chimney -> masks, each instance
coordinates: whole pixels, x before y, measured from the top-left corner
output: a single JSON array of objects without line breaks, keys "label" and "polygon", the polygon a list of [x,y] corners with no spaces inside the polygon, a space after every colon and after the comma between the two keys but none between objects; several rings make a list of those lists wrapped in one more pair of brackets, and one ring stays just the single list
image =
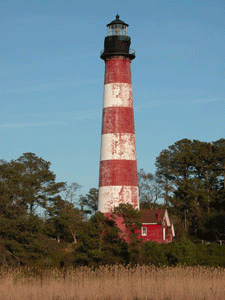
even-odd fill
[{"label": "chimney", "polygon": [[156,214],[156,216],[159,223],[160,221],[160,212],[159,210]]}]

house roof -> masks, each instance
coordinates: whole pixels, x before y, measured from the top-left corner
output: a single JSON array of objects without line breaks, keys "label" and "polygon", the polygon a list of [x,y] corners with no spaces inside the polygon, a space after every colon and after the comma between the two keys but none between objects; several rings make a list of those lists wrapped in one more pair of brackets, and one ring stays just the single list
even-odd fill
[{"label": "house roof", "polygon": [[141,221],[142,223],[153,224],[161,224],[163,221],[164,217],[168,218],[169,217],[164,215],[168,215],[166,209],[153,209],[155,210],[147,209],[142,209],[140,210],[142,214]]}]

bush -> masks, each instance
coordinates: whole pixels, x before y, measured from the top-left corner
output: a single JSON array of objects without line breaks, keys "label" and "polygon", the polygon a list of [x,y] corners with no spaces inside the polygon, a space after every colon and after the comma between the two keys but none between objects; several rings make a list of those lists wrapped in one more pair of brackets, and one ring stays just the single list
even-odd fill
[{"label": "bush", "polygon": [[189,239],[185,238],[182,238],[179,242],[171,243],[164,246],[164,252],[167,259],[168,263],[170,266],[183,265],[192,266],[197,264],[196,245],[192,243]]},{"label": "bush", "polygon": [[155,242],[149,241],[145,243],[144,244],[142,248],[142,255],[143,263],[146,264],[152,264],[158,266],[168,265],[168,263],[167,259],[163,250],[163,246],[165,245],[161,245]]},{"label": "bush", "polygon": [[220,245],[215,243],[210,243],[212,244],[207,245],[207,265],[214,266],[218,266],[225,267],[225,247],[224,245]]}]

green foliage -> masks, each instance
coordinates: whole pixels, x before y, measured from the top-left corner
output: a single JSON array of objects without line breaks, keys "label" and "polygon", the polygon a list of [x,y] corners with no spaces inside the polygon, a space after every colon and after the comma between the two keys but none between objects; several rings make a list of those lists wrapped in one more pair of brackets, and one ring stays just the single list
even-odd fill
[{"label": "green foliage", "polygon": [[73,203],[64,200],[63,201],[59,195],[52,204],[52,205],[48,207],[48,218],[46,224],[46,233],[57,239],[59,243],[61,239],[65,241],[69,241],[72,239],[73,243],[77,243],[77,236],[82,228],[82,216],[80,211],[74,207]]},{"label": "green foliage", "polygon": [[123,220],[128,234],[128,238],[131,243],[137,243],[138,241],[136,230],[141,228],[141,220],[140,222],[141,217],[141,213],[138,209],[134,209],[132,205],[130,204],[123,204],[125,203],[121,204],[117,207],[115,207],[114,211],[115,219],[116,217],[117,216],[122,217]]},{"label": "green foliage", "polygon": [[202,237],[201,232],[205,231],[209,217],[222,211],[225,212],[225,157],[225,138],[212,143],[202,142],[194,140],[183,139],[169,146],[167,150],[163,150],[157,158],[156,161],[157,172],[156,170],[157,181],[163,191],[165,203],[175,209],[173,213],[181,219],[185,233],[197,237]]},{"label": "green foliage", "polygon": [[35,209],[39,206],[44,208],[53,200],[55,195],[59,193],[65,186],[64,182],[58,183],[55,182],[55,174],[50,171],[50,163],[38,157],[32,153],[25,153],[15,161],[11,162],[13,168],[15,168],[19,177],[18,180],[20,181],[15,183],[18,185],[18,191],[20,188],[20,192],[19,196],[23,198],[26,204],[29,213],[34,213]]},{"label": "green foliage", "polygon": [[207,250],[207,265],[216,266],[218,266],[225,267],[225,247],[215,243],[212,243],[208,245]]},{"label": "green foliage", "polygon": [[[205,265],[225,267],[225,246],[212,243],[207,245],[201,242],[197,244],[200,238],[216,240],[225,240],[225,192],[224,188],[225,146],[225,140],[222,139],[211,144],[197,141],[182,140],[176,143],[167,150],[163,151],[157,160],[158,183],[164,191],[165,202],[170,205],[168,209],[170,217],[174,223],[177,238],[177,242],[161,245],[151,242],[144,243],[137,238],[135,229],[140,228],[140,212],[128,204],[123,204],[116,208],[111,217],[107,218],[100,212],[95,213],[98,193],[98,189],[91,189],[84,199],[82,210],[77,209],[77,200],[76,195],[79,185],[74,183],[69,186],[62,182],[55,182],[55,176],[50,169],[50,163],[32,153],[26,153],[16,160],[0,162],[0,264],[21,265],[27,265],[42,268],[50,267],[86,265],[96,267],[109,264],[152,264],[157,266],[166,265]],[[146,203],[152,204],[148,185],[153,183],[150,175],[141,170],[143,194]],[[117,217],[123,219],[129,238],[129,244],[121,236],[121,232],[115,223]],[[87,220],[83,215],[88,208],[93,216]],[[192,243],[188,237],[188,233],[195,237]],[[41,212],[45,217],[41,218]]]},{"label": "green foliage", "polygon": [[88,193],[84,196],[81,195],[79,201],[79,203],[81,210],[86,217],[87,219],[87,215],[92,215],[97,212],[98,206],[98,199],[99,189],[95,188],[91,188]]},{"label": "green foliage", "polygon": [[45,208],[64,187],[65,183],[55,183],[55,174],[50,171],[50,162],[45,161],[32,153],[25,153],[15,161],[7,162],[1,162],[0,167],[0,189],[1,187],[0,202],[1,212],[2,216],[8,218],[27,213],[34,214],[37,208]]},{"label": "green foliage", "polygon": [[140,169],[138,173],[139,193],[139,197],[140,207],[143,208],[150,209],[154,209],[158,206],[157,202],[162,196],[162,192],[160,186],[156,181],[156,177],[152,174],[151,173],[147,173],[142,169]]},{"label": "green foliage", "polygon": [[120,239],[119,234],[119,230],[112,219],[106,218],[102,213],[98,212],[89,220],[84,224],[84,229],[82,234],[81,232],[80,242],[77,246],[74,253],[75,257],[75,263],[82,265],[89,265],[96,266],[102,264],[106,264],[125,263],[127,258],[127,245],[124,240]]},{"label": "green foliage", "polygon": [[185,238],[183,238],[178,242],[177,247],[178,257],[179,263],[183,265],[187,265],[191,266],[196,264],[197,263],[196,252],[196,245],[192,243],[189,239]]},{"label": "green foliage", "polygon": [[207,216],[206,217],[204,220],[204,226],[202,226],[197,230],[199,230],[199,234],[203,239],[210,240],[216,240],[220,241],[221,240],[225,240],[225,211],[221,211],[223,212],[216,213],[212,213]]},{"label": "green foliage", "polygon": [[194,244],[189,240],[183,237],[180,242],[168,244],[163,246],[164,251],[168,264],[173,266],[180,265],[195,266],[193,265],[218,266],[225,267],[225,246],[214,243],[208,244],[202,243]]},{"label": "green foliage", "polygon": [[91,188],[87,194],[86,195],[86,201],[87,199],[86,205],[93,213],[97,212],[98,205],[98,201],[99,189],[95,188]]},{"label": "green foliage", "polygon": [[50,171],[50,163],[32,153],[26,153],[17,159],[9,162],[1,161],[0,166],[0,229],[1,227],[0,237],[4,240],[3,259],[11,263],[25,264],[33,260],[36,261],[40,258],[41,249],[35,247],[35,242],[42,234],[44,223],[37,212],[46,209],[50,203],[56,199],[58,193],[64,188],[65,183],[56,183],[54,173]]},{"label": "green foliage", "polygon": [[167,259],[163,250],[164,245],[161,245],[155,242],[149,241],[145,243],[144,242],[142,249],[142,263],[147,264],[149,264],[157,266],[163,266],[168,264],[168,263]]}]

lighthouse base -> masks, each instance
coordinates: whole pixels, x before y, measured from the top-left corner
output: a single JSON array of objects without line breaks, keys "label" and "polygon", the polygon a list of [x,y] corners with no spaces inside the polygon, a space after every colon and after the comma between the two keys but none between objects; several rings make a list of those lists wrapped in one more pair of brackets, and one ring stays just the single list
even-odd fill
[{"label": "lighthouse base", "polygon": [[103,186],[105,187],[100,187],[99,192],[99,204],[98,211],[102,211],[100,212],[105,213],[113,212],[115,207],[118,207],[120,204],[125,203],[123,204],[128,204],[128,203],[132,205],[134,209],[139,209],[138,193],[139,195],[138,187],[134,186]]}]

